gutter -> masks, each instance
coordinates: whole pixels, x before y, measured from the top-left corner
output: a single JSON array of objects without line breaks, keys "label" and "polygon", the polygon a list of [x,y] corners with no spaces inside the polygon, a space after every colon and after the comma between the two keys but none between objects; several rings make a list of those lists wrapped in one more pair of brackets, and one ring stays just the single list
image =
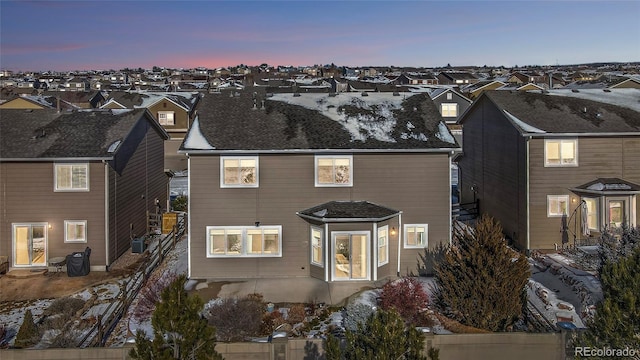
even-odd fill
[{"label": "gutter", "polygon": [[59,162],[66,161],[64,162],[97,161],[111,161],[115,158],[112,156],[110,157],[82,157],[60,158],[4,158],[0,158],[0,162]]},{"label": "gutter", "polygon": [[401,266],[400,268],[401,251],[402,227],[403,229],[402,222],[402,210],[399,214],[398,236],[398,246],[397,267],[397,277],[400,277],[400,272]]},{"label": "gutter", "polygon": [[303,218],[315,221],[326,223],[340,223],[363,222],[378,222],[390,219],[401,214],[401,212],[394,213],[394,214],[379,218],[332,218],[316,217],[296,212],[296,216],[297,215]]},{"label": "gutter", "polygon": [[521,133],[522,136],[531,138],[532,137],[540,138],[555,137],[611,137],[634,136],[640,136],[640,132],[603,132],[601,133]]},{"label": "gutter", "polygon": [[451,148],[414,149],[285,149],[273,150],[267,149],[243,150],[231,149],[209,150],[187,150],[179,149],[177,152],[181,154],[192,155],[211,155],[234,154],[316,154],[320,153],[325,154],[340,154],[351,153],[355,154],[362,153],[449,153],[453,151],[461,152],[463,148],[457,147],[453,147]]}]

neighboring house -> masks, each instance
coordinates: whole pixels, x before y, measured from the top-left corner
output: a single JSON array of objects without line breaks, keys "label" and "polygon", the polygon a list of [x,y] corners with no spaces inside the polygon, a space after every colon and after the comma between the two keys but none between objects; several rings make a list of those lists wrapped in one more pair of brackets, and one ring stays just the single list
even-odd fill
[{"label": "neighboring house", "polygon": [[248,91],[206,95],[201,102],[197,118],[179,150],[189,157],[189,277],[195,279],[217,279],[287,277],[312,277],[329,282],[356,281],[366,283],[416,271],[418,255],[428,248],[451,241],[450,165],[453,152],[460,149],[427,94],[359,93],[322,94],[266,94],[253,88]]},{"label": "neighboring house", "polygon": [[471,73],[467,72],[441,72],[437,75],[438,83],[442,85],[450,85],[463,86],[476,83],[481,80]]},{"label": "neighboring house", "polygon": [[79,111],[61,114],[53,110],[1,110],[0,115],[0,167],[0,255],[9,256],[10,268],[25,269],[47,267],[50,259],[91,248],[90,264],[92,270],[105,271],[121,255],[130,248],[132,237],[145,235],[147,231],[148,212],[156,212],[157,204],[167,204],[168,180],[163,167],[163,142],[168,136],[147,110],[138,109],[127,111]]},{"label": "neighboring house", "polygon": [[395,79],[394,83],[400,85],[439,85],[439,80],[433,74],[413,73],[404,73]]},{"label": "neighboring house", "polygon": [[19,96],[15,96],[7,101],[0,104],[0,109],[55,109],[55,105],[48,101],[48,99],[42,96],[34,95],[21,95]]},{"label": "neighboring house", "polygon": [[460,88],[461,93],[468,97],[469,99],[473,100],[479,97],[484,91],[493,90],[497,89],[507,84],[497,80],[484,80],[476,83],[465,86]]},{"label": "neighboring house", "polygon": [[191,125],[196,113],[196,109],[200,96],[198,92],[111,92],[108,101],[100,108],[107,109],[124,109],[147,108],[169,135],[170,139],[165,142],[165,154],[166,160],[165,165],[167,169],[179,171],[186,169],[186,159],[183,155],[178,155],[177,151],[184,137]]},{"label": "neighboring house", "polygon": [[443,118],[447,124],[456,124],[459,118],[471,105],[472,101],[460,93],[451,88],[437,88],[430,92],[431,98],[439,110]]},{"label": "neighboring house", "polygon": [[63,88],[66,91],[89,91],[90,89],[90,81],[85,78],[75,77],[68,80],[64,83]]},{"label": "neighboring house", "polygon": [[506,234],[521,250],[554,249],[574,242],[593,241],[604,228],[621,226],[622,222],[632,226],[638,225],[640,179],[640,90],[632,89],[608,90],[556,90],[528,92],[493,91],[483,93],[461,119],[463,130],[463,158],[459,161],[461,202],[479,201],[480,212],[489,214],[501,222]]},{"label": "neighboring house", "polygon": [[621,79],[620,81],[609,86],[610,89],[614,89],[631,88],[640,89],[640,78],[636,77],[629,77],[625,79]]}]

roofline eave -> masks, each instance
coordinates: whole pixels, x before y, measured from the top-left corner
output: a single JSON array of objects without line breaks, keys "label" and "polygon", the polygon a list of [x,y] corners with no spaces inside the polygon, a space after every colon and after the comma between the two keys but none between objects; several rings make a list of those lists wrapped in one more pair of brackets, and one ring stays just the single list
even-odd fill
[{"label": "roofline eave", "polygon": [[535,137],[539,138],[552,137],[608,137],[634,136],[640,136],[640,132],[611,132],[595,133],[591,132],[583,133],[551,133],[547,132],[543,133],[521,132],[522,137]]},{"label": "roofline eave", "polygon": [[182,154],[205,155],[232,154],[292,154],[307,153],[311,154],[320,153],[334,153],[338,154],[351,153],[432,153],[451,153],[463,151],[461,147],[453,147],[451,148],[415,149],[288,149],[268,150],[264,149],[246,150],[223,149],[203,150],[191,150],[179,149],[178,153]]},{"label": "roofline eave", "polygon": [[0,158],[0,162],[60,162],[64,161],[69,162],[75,162],[84,161],[82,162],[91,161],[111,161],[115,158],[112,156],[110,157],[57,157],[47,158],[43,157],[35,158]]},{"label": "roofline eave", "polygon": [[324,223],[342,223],[365,222],[378,222],[387,220],[395,217],[401,214],[399,211],[395,213],[387,216],[376,218],[333,218],[317,217],[304,214],[299,212],[295,214],[303,218]]}]

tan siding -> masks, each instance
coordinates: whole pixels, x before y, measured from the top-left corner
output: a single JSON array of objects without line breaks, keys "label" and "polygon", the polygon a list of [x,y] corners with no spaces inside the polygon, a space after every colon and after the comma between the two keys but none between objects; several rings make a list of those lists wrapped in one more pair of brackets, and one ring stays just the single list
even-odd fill
[{"label": "tan siding", "polygon": [[[0,163],[0,177],[2,185],[2,197],[0,201],[0,255],[9,255],[10,263],[13,264],[12,243],[12,223],[24,223],[47,222],[51,227],[48,231],[48,258],[64,256],[76,251],[83,251],[87,245],[92,249],[91,260],[91,266],[105,266],[104,225],[104,171],[101,163],[91,163],[89,171],[90,191],[86,192],[54,192],[54,164],[50,162],[35,163]],[[64,220],[87,220],[87,243],[64,243]]]},{"label": "tan siding", "polygon": [[[188,129],[189,125],[189,113],[182,108],[167,99],[164,99],[150,107],[149,106],[149,110],[157,120],[159,111],[174,111],[174,126],[162,125],[168,132],[172,132],[172,130],[177,129]],[[182,134],[184,137],[184,131],[176,134]]]},{"label": "tan siding", "polygon": [[[219,159],[215,157],[193,156],[190,163],[191,251],[191,276],[195,278],[206,277],[228,278],[232,274],[243,277],[294,276],[310,276],[309,223],[297,216],[296,212],[331,200],[365,200],[403,211],[403,222],[428,223],[430,246],[441,240],[448,243],[450,218],[449,209],[449,163],[447,154],[401,154],[391,155],[370,154],[366,155],[354,155],[354,187],[314,187],[314,155],[262,155],[259,161],[259,188],[245,189],[221,189],[219,185]],[[283,225],[283,258],[208,259],[204,251],[206,226],[251,225],[260,220],[261,225]],[[403,251],[403,269],[416,267],[416,251]],[[391,254],[392,267],[396,267],[395,258]],[[392,238],[389,243],[398,245]]]},{"label": "tan siding", "polygon": [[[538,248],[549,249],[562,244],[561,231],[560,233],[562,218],[547,218],[547,195],[569,195],[576,201],[571,203],[570,215],[579,203],[579,197],[567,189],[581,185],[601,177],[609,178],[614,177],[621,178],[636,183],[640,183],[640,173],[637,165],[640,158],[640,138],[586,138],[579,138],[578,149],[578,167],[544,168],[544,139],[538,139],[532,140],[531,151],[531,173],[530,177],[531,185],[531,248]],[[576,227],[573,219],[567,224],[573,231]],[[573,242],[573,235],[570,234],[569,241]],[[577,229],[579,237],[580,228],[578,222]]]},{"label": "tan siding", "polygon": [[15,99],[8,101],[4,103],[0,104],[0,108],[3,109],[44,109],[45,107],[24,99],[20,98],[15,98]]}]

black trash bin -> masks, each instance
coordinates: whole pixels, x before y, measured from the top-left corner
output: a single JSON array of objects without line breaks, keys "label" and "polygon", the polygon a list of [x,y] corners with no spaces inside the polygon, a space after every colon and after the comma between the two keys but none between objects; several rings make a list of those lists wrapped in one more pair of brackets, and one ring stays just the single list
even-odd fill
[{"label": "black trash bin", "polygon": [[84,276],[88,275],[90,271],[90,263],[89,259],[91,251],[92,250],[87,246],[84,252],[75,252],[66,256],[67,274],[69,277]]}]

